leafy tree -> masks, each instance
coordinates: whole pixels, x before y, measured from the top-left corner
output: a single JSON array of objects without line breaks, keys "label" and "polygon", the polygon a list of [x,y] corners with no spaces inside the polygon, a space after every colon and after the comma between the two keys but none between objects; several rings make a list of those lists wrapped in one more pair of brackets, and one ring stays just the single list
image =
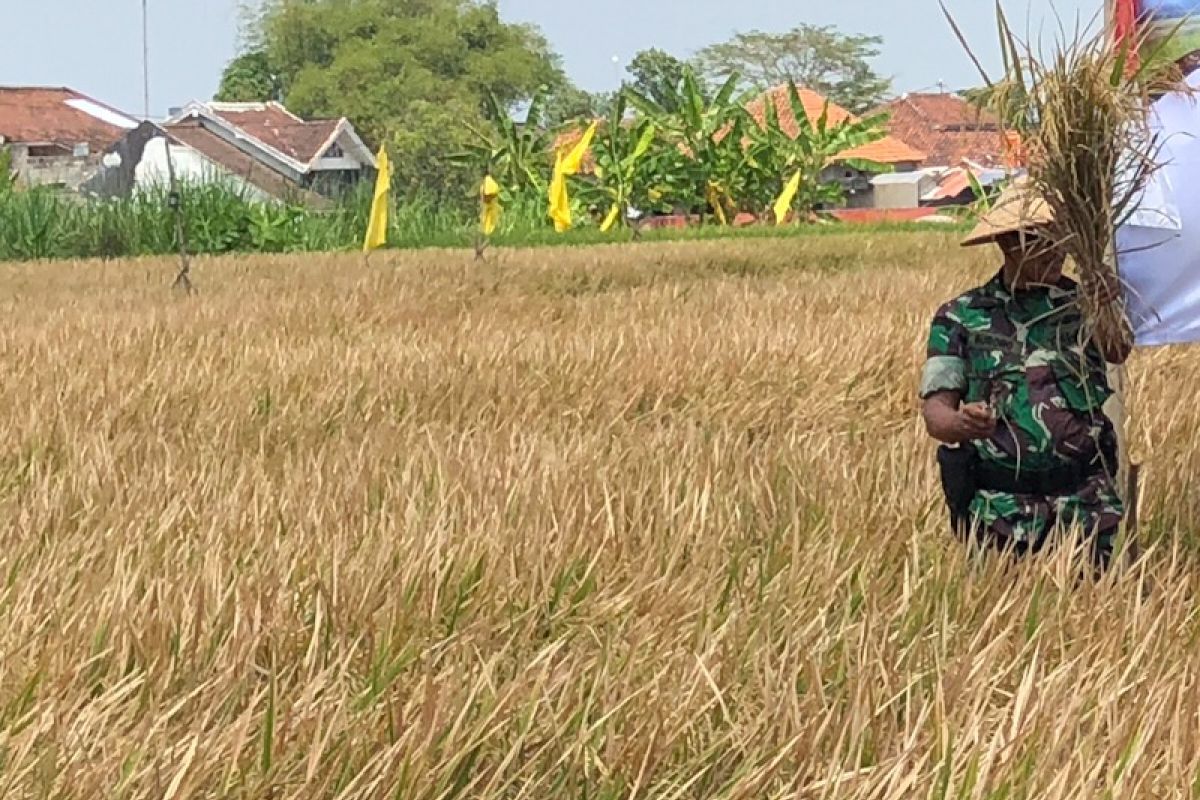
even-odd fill
[{"label": "leafy tree", "polygon": [[232,102],[256,102],[277,101],[281,99],[281,87],[279,79],[271,70],[267,54],[262,51],[250,51],[242,54],[229,63],[222,76],[221,83],[215,98],[219,101]]},{"label": "leafy tree", "polygon": [[415,100],[407,105],[404,125],[394,125],[387,137],[393,164],[393,184],[398,191],[410,196],[421,194],[436,203],[466,208],[472,203],[482,174],[477,170],[468,170],[452,156],[461,152],[475,139],[463,121],[479,119],[478,111],[473,103],[457,98],[450,98],[444,101]]},{"label": "leafy tree", "polygon": [[607,93],[593,93],[568,84],[549,94],[546,100],[545,113],[545,122],[550,125],[555,125],[582,120],[591,120],[604,117],[607,110],[615,100],[615,96]]},{"label": "leafy tree", "polygon": [[[837,163],[860,170],[879,173],[891,171],[891,166],[859,158],[847,158],[842,153],[879,140],[886,135],[886,115],[863,119],[847,118],[836,124],[830,123],[828,104],[816,120],[808,116],[795,83],[789,83],[783,110],[778,107],[774,94],[763,97],[764,119],[761,126],[751,119],[746,128],[746,144],[749,192],[760,212],[771,206],[789,180],[799,172],[799,188],[790,207],[802,221],[812,219],[818,209],[841,205],[844,201],[844,189],[839,181],[826,179],[825,170]],[[798,131],[794,138],[789,131]]]},{"label": "leafy tree", "polygon": [[626,71],[633,77],[632,88],[646,97],[652,100],[669,113],[674,113],[680,110],[675,104],[679,96],[679,92],[687,66],[685,62],[662,50],[656,48],[642,51],[636,54],[628,66]]},{"label": "leafy tree", "polygon": [[696,57],[697,68],[715,79],[724,80],[735,73],[742,75],[748,87],[764,90],[791,82],[818,92],[853,112],[860,113],[877,106],[890,91],[892,81],[877,74],[869,63],[879,54],[882,37],[843,34],[832,26],[802,25],[783,33],[769,33],[756,30],[737,34],[729,41],[704,48]]},{"label": "leafy tree", "polygon": [[231,95],[248,96],[264,88],[257,54],[265,55],[265,72],[277,79],[278,93],[293,112],[305,117],[349,117],[369,142],[390,141],[395,147],[397,185],[430,190],[467,201],[477,176],[453,173],[453,165],[444,155],[461,149],[473,138],[465,124],[483,125],[490,95],[505,109],[527,102],[541,86],[555,90],[566,83],[558,60],[537,28],[502,22],[495,3],[470,0],[270,0],[249,17],[251,28],[242,33],[251,50],[231,65],[222,82]]}]

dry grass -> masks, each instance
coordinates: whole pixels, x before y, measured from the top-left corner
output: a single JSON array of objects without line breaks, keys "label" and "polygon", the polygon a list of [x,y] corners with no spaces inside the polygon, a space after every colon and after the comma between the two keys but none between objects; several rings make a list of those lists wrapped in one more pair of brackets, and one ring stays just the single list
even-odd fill
[{"label": "dry grass", "polygon": [[484,267],[458,252],[379,256],[368,271],[357,258],[228,260],[198,265],[199,298],[171,298],[168,262],[0,267],[4,379],[0,384],[0,796],[7,798],[1009,798],[1189,797],[1200,770],[1200,664],[1193,541],[1199,417],[1188,388],[1200,381],[1200,355],[1179,349],[1139,361],[1138,447],[1149,465],[1149,552],[1140,568],[1077,588],[1064,558],[1015,569],[972,563],[946,537],[929,446],[915,418],[914,389],[927,320],[936,305],[987,272],[982,253],[959,252],[945,233],[500,253]]}]

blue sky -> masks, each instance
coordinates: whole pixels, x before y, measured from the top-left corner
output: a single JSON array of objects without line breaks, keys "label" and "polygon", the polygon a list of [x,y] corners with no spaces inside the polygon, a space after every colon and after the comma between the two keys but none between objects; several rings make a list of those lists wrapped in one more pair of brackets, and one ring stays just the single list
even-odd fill
[{"label": "blue sky", "polygon": [[[745,29],[783,30],[802,22],[837,25],[847,32],[884,35],[887,44],[876,67],[895,78],[897,91],[928,89],[943,79],[952,88],[976,82],[973,69],[949,30],[935,0],[761,0],[734,2],[727,0],[609,0],[594,5],[557,0],[499,0],[500,11],[507,19],[538,23],[560,53],[573,80],[589,90],[612,89],[618,82],[621,67],[612,58],[625,61],[640,49],[656,46],[682,56]],[[140,0],[45,0],[35,3],[4,0],[5,44],[0,49],[0,85],[68,85],[134,114],[142,110]],[[237,0],[149,0],[151,15],[152,111],[160,115],[169,107],[212,95],[222,69],[237,47]],[[989,0],[946,0],[951,9],[989,63],[996,60],[993,3]],[[1053,25],[1050,0],[1004,0],[1011,16],[1020,29]],[[1061,17],[1092,19],[1101,9],[1101,0],[1055,0],[1053,6]],[[604,10],[586,17],[588,7]]]}]

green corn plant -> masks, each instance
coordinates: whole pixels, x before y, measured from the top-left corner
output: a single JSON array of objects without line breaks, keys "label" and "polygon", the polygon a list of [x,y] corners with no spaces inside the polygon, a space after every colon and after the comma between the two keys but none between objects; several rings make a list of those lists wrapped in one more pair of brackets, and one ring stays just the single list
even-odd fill
[{"label": "green corn plant", "polygon": [[0,198],[0,258],[12,260],[31,260],[74,257],[80,255],[80,233],[86,221],[81,219],[86,211],[76,203],[49,189],[35,188],[25,192],[12,192]]},{"label": "green corn plant", "polygon": [[880,173],[893,171],[890,165],[845,155],[849,151],[882,139],[886,134],[884,115],[863,119],[849,117],[837,123],[830,123],[828,101],[817,119],[812,120],[804,107],[799,91],[794,83],[789,83],[784,108],[780,110],[772,94],[763,96],[763,122],[759,125],[747,111],[746,140],[747,166],[751,174],[752,193],[760,211],[770,207],[788,181],[799,171],[800,178],[799,188],[790,208],[799,219],[810,220],[822,209],[840,205],[845,201],[844,189],[840,181],[828,179],[827,170],[832,166],[841,165],[868,172]]},{"label": "green corn plant", "polygon": [[10,148],[6,147],[0,147],[0,194],[10,194],[15,187],[16,176],[13,167],[13,158]]}]

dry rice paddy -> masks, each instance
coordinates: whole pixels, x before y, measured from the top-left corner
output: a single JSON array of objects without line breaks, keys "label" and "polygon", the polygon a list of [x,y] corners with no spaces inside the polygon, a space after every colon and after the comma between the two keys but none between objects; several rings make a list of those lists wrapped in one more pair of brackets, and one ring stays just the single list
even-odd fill
[{"label": "dry rice paddy", "polygon": [[938,303],[987,274],[986,254],[959,252],[946,233],[500,252],[482,266],[461,253],[378,254],[368,268],[355,256],[202,261],[194,299],[170,295],[170,262],[0,266],[0,798],[72,798],[1167,798],[1200,796],[1200,567],[1196,555],[1200,354],[1184,349],[1141,355],[1135,369],[1136,455],[1148,465],[1144,560],[1097,585],[1076,585],[1065,556],[1017,568],[973,562],[946,537],[929,446],[915,417],[914,389],[927,319]]}]

